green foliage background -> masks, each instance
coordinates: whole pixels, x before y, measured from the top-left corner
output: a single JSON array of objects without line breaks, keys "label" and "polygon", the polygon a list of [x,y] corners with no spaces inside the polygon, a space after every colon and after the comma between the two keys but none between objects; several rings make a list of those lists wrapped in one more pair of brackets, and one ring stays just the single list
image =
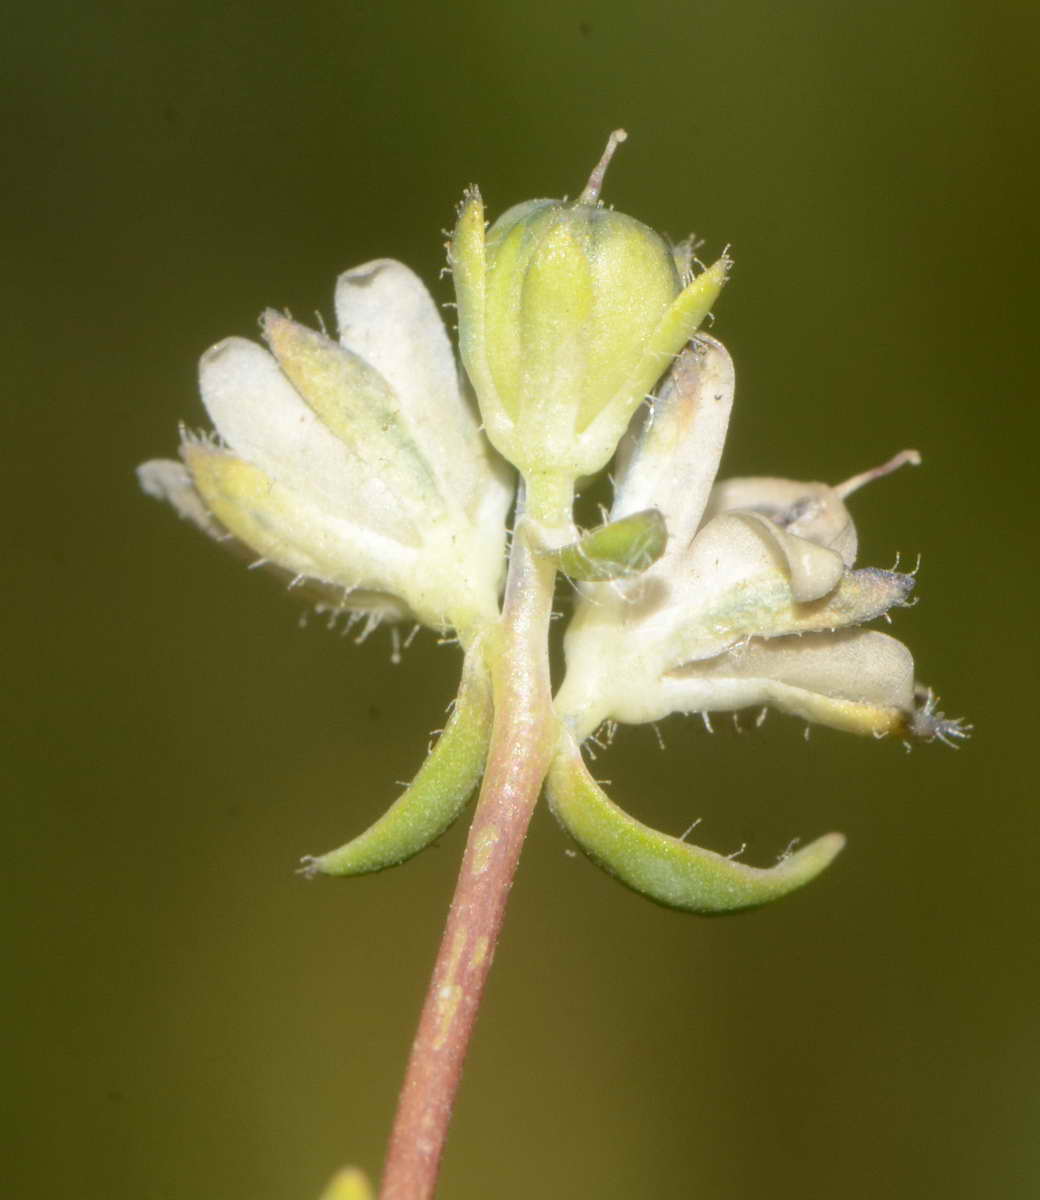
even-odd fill
[{"label": "green foliage background", "polygon": [[577,857],[543,811],[534,822],[444,1167],[445,1198],[811,1197],[1030,1200],[1040,1192],[1036,750],[1035,11],[1011,3],[717,0],[487,5],[231,2],[73,4],[61,0],[8,15],[3,55],[4,417],[7,795],[15,977],[6,1195],[171,1200],[309,1200],[344,1160],[376,1169],[461,846],[461,827],[409,867],[367,880],[305,883],[292,875],[297,856],[336,845],[381,810],[416,766],[455,686],[456,653],[424,637],[392,668],[385,633],[360,646],[297,622],[292,602],[135,492],[133,464],[174,450],[177,420],[204,423],[193,380],[196,355],[227,333],[251,334],[263,305],[329,312],[335,273],[372,256],[399,256],[436,284],[445,229],[464,184],[479,180],[492,212],[533,195],[575,194],[614,125],[631,132],[608,181],[608,200],[677,237],[696,229],[711,256],[730,243],[738,264],[714,326],[736,354],[740,389],[725,471],[837,480],[912,444],[926,462],[855,498],[866,563],[922,553],[921,604],[895,621],[950,710],[976,721],[977,738],[960,752],[864,742],[774,718],[755,734],[668,721],[663,755],[649,729],[628,730],[597,768],[633,812],[674,832],[700,816],[703,842],[768,864],[793,836],[845,829],[850,848],[808,891],[761,913],[713,923],[665,912],[628,893]]}]

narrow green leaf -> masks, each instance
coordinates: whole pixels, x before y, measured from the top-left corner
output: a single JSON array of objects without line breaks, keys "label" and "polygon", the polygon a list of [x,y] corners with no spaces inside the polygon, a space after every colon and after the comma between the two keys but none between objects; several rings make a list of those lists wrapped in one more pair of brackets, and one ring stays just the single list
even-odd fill
[{"label": "narrow green leaf", "polygon": [[565,732],[547,779],[548,802],[558,821],[591,859],[622,882],[658,904],[702,915],[717,915],[765,905],[808,882],[825,869],[842,848],[846,839],[839,833],[827,834],[795,853],[786,856],[771,869],[754,868],[647,827],[614,805],[591,777],[572,738]]},{"label": "narrow green leaf", "polygon": [[492,703],[490,680],[479,638],[467,653],[455,708],[443,733],[408,788],[380,819],[357,837],[337,849],[320,856],[304,858],[302,872],[309,877],[318,874],[349,876],[377,871],[405,862],[441,835],[459,815],[482,775],[491,731]]}]

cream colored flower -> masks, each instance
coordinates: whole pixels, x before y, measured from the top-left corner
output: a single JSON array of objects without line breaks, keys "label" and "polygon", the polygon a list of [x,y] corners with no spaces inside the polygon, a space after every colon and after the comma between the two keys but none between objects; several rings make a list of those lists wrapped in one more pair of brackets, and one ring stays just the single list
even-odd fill
[{"label": "cream colored flower", "polygon": [[964,729],[921,702],[910,652],[893,637],[858,627],[907,602],[914,577],[872,568],[855,570],[856,532],[844,500],[856,487],[919,457],[912,450],[838,487],[776,479],[737,479],[713,485],[732,405],[735,373],[729,355],[719,342],[701,334],[679,360],[660,393],[627,437],[620,450],[612,521],[652,507],[662,512],[669,532],[665,553],[647,571],[633,579],[581,585],[579,602],[566,636],[567,675],[557,699],[558,711],[579,741],[607,719],[630,723],[652,722],[672,713],[709,713],[769,705],[811,721],[855,732],[950,739],[964,735]]},{"label": "cream colored flower", "polygon": [[513,495],[512,473],[492,455],[463,391],[446,331],[428,291],[409,268],[386,258],[349,270],[338,279],[335,298],[339,342],[269,310],[261,322],[268,349],[242,338],[227,338],[202,355],[199,373],[201,395],[219,438],[182,437],[181,462],[157,459],[138,468],[141,485],[211,535],[288,574],[326,608],[362,612],[376,619],[413,619],[440,631],[455,628],[465,640],[496,615],[504,567],[505,517]]},{"label": "cream colored flower", "polygon": [[[826,835],[767,869],[751,867],[646,827],[613,804],[589,773],[579,746],[603,721],[648,722],[676,713],[730,711],[764,705],[847,731],[954,742],[969,728],[938,713],[933,694],[916,683],[912,656],[900,642],[865,625],[908,601],[914,576],[855,565],[858,538],[844,501],[861,485],[919,458],[913,450],[837,486],[769,478],[716,480],[733,399],[735,372],[724,346],[696,330],[725,282],[726,256],[694,280],[689,258],[641,223],[602,206],[599,188],[619,130],[577,201],[531,201],[508,210],[488,231],[477,191],[468,192],[448,251],[456,282],[461,350],[487,431],[481,429],[432,298],[414,273],[393,260],[376,260],[341,275],[335,293],[338,341],[270,309],[261,320],[266,347],[238,337],[218,343],[200,359],[200,390],[216,435],[182,435],[181,461],[155,460],[138,468],[142,487],[238,554],[280,573],[325,610],[454,630],[467,653],[456,707],[440,739],[404,793],[375,824],[337,849],[305,860],[305,874],[355,875],[399,864],[438,837],[458,815],[484,771],[495,725],[557,738],[544,783],[551,808],[585,852],[624,882],[659,903],[698,913],[732,912],[774,900],[818,875],[842,848],[841,835]],[[552,714],[537,710],[547,660],[534,612],[547,622],[554,572],[569,574],[580,596],[565,637],[566,673]],[[575,480],[600,470],[617,451],[610,522],[582,534],[572,521]],[[525,480],[507,617],[496,632],[514,476],[493,445]],[[656,398],[642,403],[665,367],[671,368]],[[349,1171],[332,1188],[363,1187]]]}]

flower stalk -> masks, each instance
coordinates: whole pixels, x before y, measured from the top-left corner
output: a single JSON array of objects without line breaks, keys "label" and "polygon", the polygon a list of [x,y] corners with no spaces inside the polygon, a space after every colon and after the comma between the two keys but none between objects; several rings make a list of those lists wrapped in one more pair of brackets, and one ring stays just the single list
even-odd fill
[{"label": "flower stalk", "polygon": [[536,547],[536,527],[520,518],[514,534],[503,614],[491,638],[490,653],[495,715],[485,774],[454,894],[407,1069],[386,1160],[380,1200],[425,1200],[433,1195],[448,1128],[470,1038],[491,964],[522,845],[554,749],[556,722],[552,712],[547,643],[556,564]]}]

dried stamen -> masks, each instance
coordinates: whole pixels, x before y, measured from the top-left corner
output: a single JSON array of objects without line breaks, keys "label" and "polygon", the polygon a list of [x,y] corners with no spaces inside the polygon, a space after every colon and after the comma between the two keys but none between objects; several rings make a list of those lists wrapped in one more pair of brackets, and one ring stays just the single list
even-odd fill
[{"label": "dried stamen", "polygon": [[833,490],[840,499],[844,499],[867,484],[884,477],[894,472],[905,465],[920,465],[922,460],[919,451],[908,449],[898,453],[884,464],[858,474],[843,482],[834,486]]}]

